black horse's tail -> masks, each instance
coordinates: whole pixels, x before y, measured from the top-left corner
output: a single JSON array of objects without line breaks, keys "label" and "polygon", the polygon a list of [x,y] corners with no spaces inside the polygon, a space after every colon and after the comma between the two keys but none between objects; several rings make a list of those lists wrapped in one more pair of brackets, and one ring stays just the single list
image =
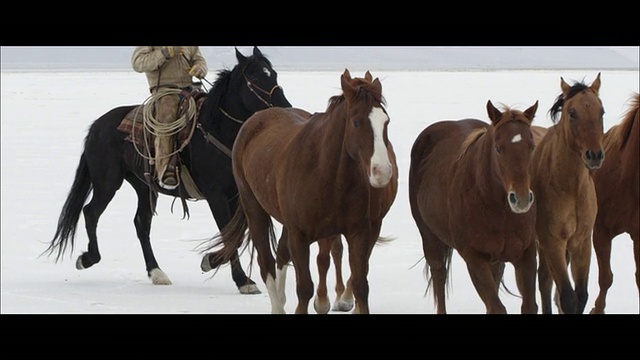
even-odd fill
[{"label": "black horse's tail", "polygon": [[[236,253],[239,248],[243,246],[243,252],[248,247],[249,243],[248,222],[241,204],[239,202],[234,215],[227,225],[215,236],[200,247],[200,253],[216,250],[209,255],[213,258],[211,262],[217,265],[228,263]],[[218,266],[212,266],[213,269]]]},{"label": "black horse's tail", "polygon": [[74,245],[74,240],[78,221],[85,202],[93,188],[85,156],[82,153],[73,184],[60,214],[56,231],[54,237],[49,246],[43,253],[50,255],[56,252],[56,262],[60,260],[68,248],[72,252]]}]

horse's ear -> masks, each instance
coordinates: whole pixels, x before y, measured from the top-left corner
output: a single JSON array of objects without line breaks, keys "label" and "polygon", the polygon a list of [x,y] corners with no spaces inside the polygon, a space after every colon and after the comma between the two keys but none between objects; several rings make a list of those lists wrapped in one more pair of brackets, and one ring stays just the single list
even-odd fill
[{"label": "horse's ear", "polygon": [[369,70],[367,70],[365,74],[365,78],[368,82],[372,82],[373,80],[373,78]]},{"label": "horse's ear", "polygon": [[346,68],[344,72],[341,76],[341,87],[346,98],[349,99],[355,96],[356,89],[352,86],[351,81],[352,80],[349,72]]},{"label": "horse's ear", "polygon": [[599,72],[596,78],[591,85],[590,88],[597,94],[599,93],[599,89],[601,85],[600,75],[602,75]]},{"label": "horse's ear", "polygon": [[344,78],[345,76],[347,80],[350,81],[352,80],[349,70],[346,67],[345,70],[343,74]]},{"label": "horse's ear", "polygon": [[561,89],[563,94],[563,98],[566,99],[568,94],[571,87],[571,86],[564,81],[563,77],[561,77]]},{"label": "horse's ear", "polygon": [[239,63],[245,62],[247,58],[241,53],[240,52],[237,48],[236,46],[235,49],[236,57]]},{"label": "horse's ear", "polygon": [[530,124],[532,122],[535,116],[538,106],[538,101],[536,101],[533,105],[526,110],[524,112],[525,117],[530,120]]},{"label": "horse's ear", "polygon": [[380,81],[377,77],[372,83],[373,89],[374,89],[376,93],[381,94],[382,92],[382,86]]},{"label": "horse's ear", "polygon": [[263,57],[263,55],[261,51],[259,50],[257,46],[254,46],[253,51],[253,55],[257,57]]},{"label": "horse's ear", "polygon": [[503,115],[492,103],[489,99],[486,105],[488,116],[492,123],[496,124],[502,119]]}]

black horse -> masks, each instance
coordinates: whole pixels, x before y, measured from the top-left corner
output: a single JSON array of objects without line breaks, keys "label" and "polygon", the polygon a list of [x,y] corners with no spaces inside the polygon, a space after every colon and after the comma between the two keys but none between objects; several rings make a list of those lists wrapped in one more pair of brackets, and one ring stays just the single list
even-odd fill
[{"label": "black horse", "polygon": [[[76,262],[76,269],[86,269],[100,262],[96,231],[99,218],[125,180],[131,184],[138,197],[137,210],[134,220],[137,236],[141,245],[148,275],[154,284],[172,284],[166,274],[159,267],[150,244],[150,231],[159,193],[182,199],[185,215],[189,215],[185,199],[193,199],[183,181],[175,190],[166,190],[147,180],[143,158],[132,142],[124,139],[129,135],[117,129],[125,117],[139,105],[117,107],[101,116],[90,127],[72,186],[60,215],[54,237],[44,254],[57,254],[56,261],[60,259],[68,248],[73,249],[76,230],[81,210],[84,215],[89,242],[88,251],[79,256]],[[292,107],[277,81],[277,74],[271,63],[255,46],[252,56],[246,57],[236,49],[237,65],[231,70],[221,70],[203,102],[197,118],[197,125],[188,143],[179,154],[182,165],[187,169],[197,190],[208,203],[218,228],[222,229],[230,220],[237,207],[237,188],[232,172],[230,150],[243,122],[257,111],[271,107]],[[240,264],[237,253],[231,261],[232,277],[240,292],[244,294],[260,293],[253,281],[247,277]],[[209,254],[202,259],[201,268],[206,271],[220,264],[209,267]],[[84,206],[92,190],[93,194],[91,201]]]}]

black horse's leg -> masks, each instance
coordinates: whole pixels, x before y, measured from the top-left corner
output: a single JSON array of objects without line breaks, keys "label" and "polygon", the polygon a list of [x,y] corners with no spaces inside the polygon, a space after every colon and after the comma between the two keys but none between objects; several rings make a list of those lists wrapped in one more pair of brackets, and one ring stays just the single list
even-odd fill
[{"label": "black horse's leg", "polygon": [[78,270],[87,269],[101,261],[101,257],[97,241],[97,225],[100,217],[112,199],[122,183],[122,177],[118,182],[116,178],[101,177],[92,175],[92,178],[101,178],[106,179],[102,182],[94,182],[94,186],[91,200],[83,209],[86,230],[89,240],[87,252],[83,252],[78,258],[76,262],[76,267]]},{"label": "black horse's leg", "polygon": [[147,185],[143,183],[132,175],[127,177],[127,181],[132,185],[136,192],[138,199],[137,209],[134,220],[137,236],[140,242],[146,267],[147,275],[151,279],[153,284],[158,285],[170,285],[172,284],[169,278],[160,268],[154,255],[150,240],[150,234],[152,219],[156,206],[158,197],[157,193],[151,193]]},{"label": "black horse's leg", "polygon": [[[238,205],[238,199],[236,195],[229,200],[220,194],[207,194],[206,197],[213,216],[219,230],[223,229],[230,221],[232,216]],[[230,262],[232,278],[241,294],[260,294],[261,292],[257,287],[256,283],[247,276],[241,265],[237,248],[231,257]],[[201,264],[201,269],[206,272],[218,268],[221,264],[216,261],[215,253],[208,253],[203,256]]]}]

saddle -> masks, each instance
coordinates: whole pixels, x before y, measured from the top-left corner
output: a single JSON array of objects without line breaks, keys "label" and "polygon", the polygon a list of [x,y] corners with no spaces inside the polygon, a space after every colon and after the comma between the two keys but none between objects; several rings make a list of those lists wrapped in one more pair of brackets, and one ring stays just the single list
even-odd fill
[{"label": "saddle", "polygon": [[[144,109],[146,105],[143,104],[135,107],[126,115],[119,125],[117,129],[126,134],[125,140],[136,144],[139,147],[147,147],[152,153],[154,149],[153,134],[145,134],[144,119]],[[176,134],[177,138],[177,143],[184,147],[190,140],[191,130],[193,123],[197,118],[207,94],[201,90],[194,90],[190,92],[185,90],[180,94],[181,98],[178,109],[178,117],[185,114],[189,98],[194,98],[196,106],[195,118],[188,119],[185,127],[180,132]],[[145,137],[148,141],[145,144]]]},{"label": "saddle", "polygon": [[[151,157],[155,153],[154,146],[154,136],[146,131],[144,124],[144,120],[145,106],[153,106],[153,104],[143,104],[133,108],[123,119],[116,129],[126,135],[124,140],[135,144],[139,151],[145,152],[139,156]],[[191,98],[195,99],[196,109],[194,117],[188,118],[185,127],[175,135],[178,150],[184,148],[190,141],[196,121],[202,105],[208,94],[202,90],[195,90],[189,91],[183,90],[180,96],[180,101],[177,113],[179,117],[184,115],[189,105],[188,100]],[[187,168],[182,164],[179,156],[176,155],[177,165],[182,183],[186,189],[190,198],[197,199],[204,199],[204,196],[200,193],[192,179]],[[145,168],[145,173],[152,173],[149,162],[143,161]],[[157,190],[154,182],[147,179],[150,186]]]}]

